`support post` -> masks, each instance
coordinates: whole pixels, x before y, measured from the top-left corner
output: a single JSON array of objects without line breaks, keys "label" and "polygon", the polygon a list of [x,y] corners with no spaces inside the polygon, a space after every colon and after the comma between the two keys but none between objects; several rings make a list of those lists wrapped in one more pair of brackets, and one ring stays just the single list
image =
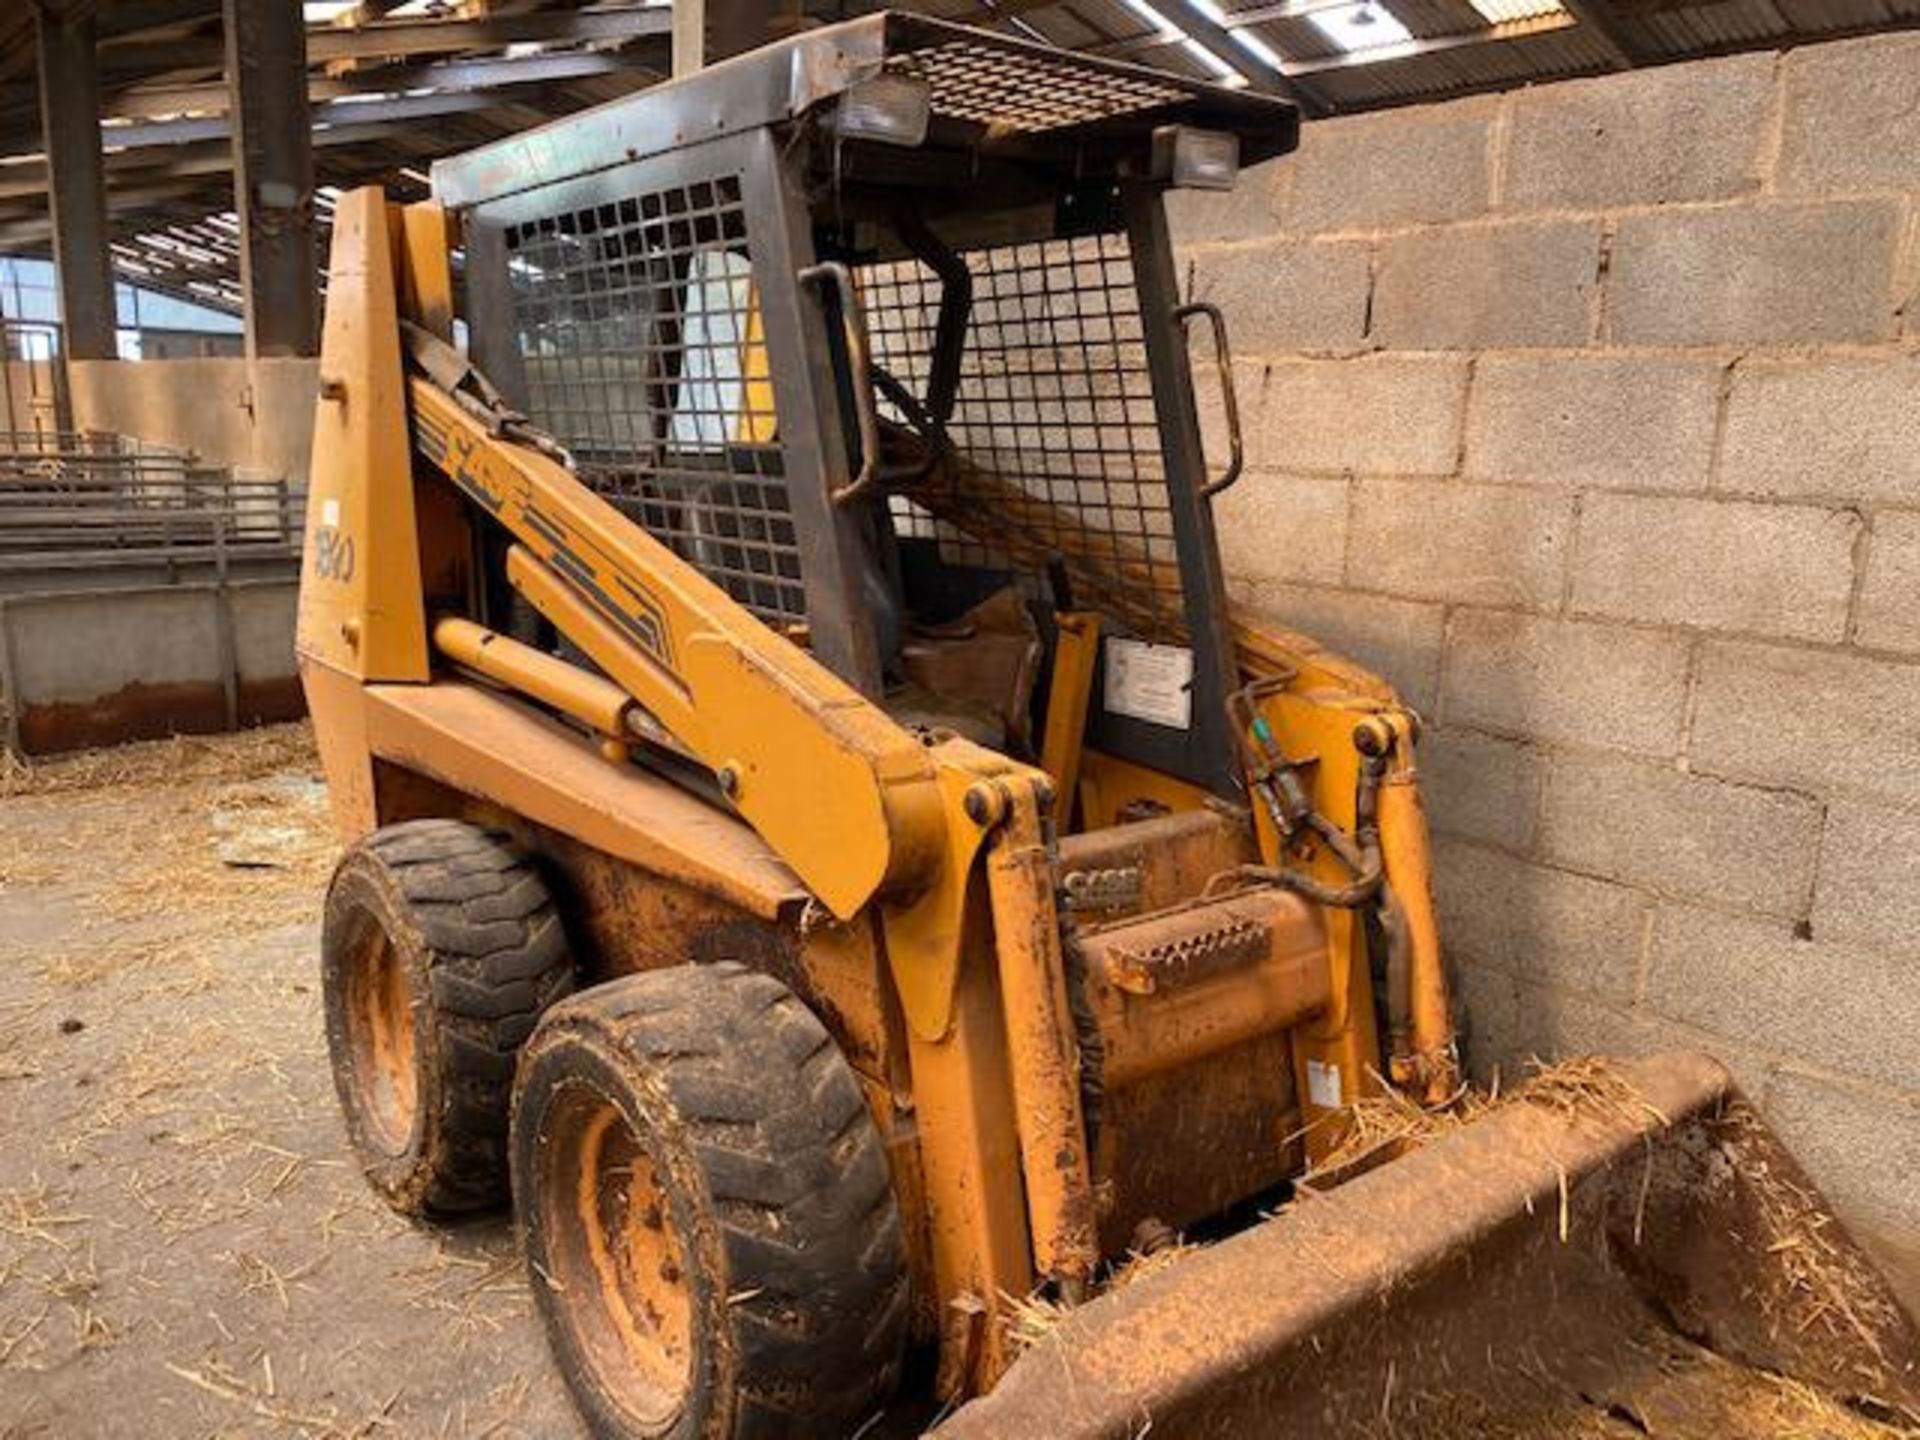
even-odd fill
[{"label": "support post", "polygon": [[788,0],[673,0],[673,75],[686,75],[706,65],[756,48],[790,32],[799,22],[799,6]]},{"label": "support post", "polygon": [[318,282],[313,199],[314,181],[307,79],[306,35],[302,7],[293,0],[223,0],[235,205],[241,227],[240,266],[248,357],[314,355],[317,351]]},{"label": "support post", "polygon": [[92,6],[42,0],[37,17],[37,30],[42,126],[66,357],[82,359],[108,359],[117,356],[115,294],[110,259],[100,122],[95,20]]},{"label": "support post", "polygon": [[672,0],[672,73],[675,77],[690,74],[702,68],[706,57],[706,0]]}]

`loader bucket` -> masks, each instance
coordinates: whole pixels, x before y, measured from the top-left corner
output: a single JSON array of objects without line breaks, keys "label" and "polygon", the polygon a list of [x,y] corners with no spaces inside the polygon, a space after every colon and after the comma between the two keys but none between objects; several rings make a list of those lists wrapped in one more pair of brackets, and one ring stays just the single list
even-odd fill
[{"label": "loader bucket", "polygon": [[1329,1192],[1303,1194],[1274,1217],[1076,1309],[1017,1360],[993,1391],[956,1412],[940,1433],[950,1436],[1136,1436],[1603,1437],[1864,1436],[1900,1434],[1920,1416],[1920,1331],[1718,1063],[1679,1054],[1610,1069],[1641,1104],[1590,1106],[1513,1101]]}]

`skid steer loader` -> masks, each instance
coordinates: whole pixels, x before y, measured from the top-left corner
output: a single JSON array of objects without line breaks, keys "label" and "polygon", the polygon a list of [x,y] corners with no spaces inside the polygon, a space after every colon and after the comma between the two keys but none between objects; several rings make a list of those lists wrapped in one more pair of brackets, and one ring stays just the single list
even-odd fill
[{"label": "skid steer loader", "polygon": [[[1296,112],[1274,100],[898,13],[824,28],[435,167],[433,200],[401,207],[366,189],[339,202],[329,278],[297,649],[346,854],[328,894],[322,937],[327,1031],[350,1138],[373,1186],[407,1215],[452,1215],[512,1199],[553,1354],[597,1436],[817,1436],[937,1418],[955,1435],[1737,1434],[1738,1397],[1779,1377],[1891,1424],[1920,1404],[1914,1325],[1715,1063],[1686,1055],[1619,1067],[1612,1103],[1509,1103],[1433,1141],[1352,1153],[1355,1109],[1390,1094],[1422,1116],[1461,1102],[1455,1011],[1432,912],[1413,714],[1379,678],[1227,605],[1210,502],[1240,478],[1241,447],[1224,317],[1180,298],[1163,201],[1171,188],[1217,189],[1296,143]],[[1124,1288],[1111,1280],[1133,1251],[1162,1262]]]}]

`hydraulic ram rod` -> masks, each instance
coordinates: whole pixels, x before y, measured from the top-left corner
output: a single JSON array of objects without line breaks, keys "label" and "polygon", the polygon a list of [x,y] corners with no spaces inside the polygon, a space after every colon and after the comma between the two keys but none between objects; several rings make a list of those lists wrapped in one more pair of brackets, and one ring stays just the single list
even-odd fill
[{"label": "hydraulic ram rod", "polygon": [[612,682],[467,619],[447,616],[436,623],[431,634],[437,651],[455,663],[575,718],[604,736],[626,737],[636,702]]}]

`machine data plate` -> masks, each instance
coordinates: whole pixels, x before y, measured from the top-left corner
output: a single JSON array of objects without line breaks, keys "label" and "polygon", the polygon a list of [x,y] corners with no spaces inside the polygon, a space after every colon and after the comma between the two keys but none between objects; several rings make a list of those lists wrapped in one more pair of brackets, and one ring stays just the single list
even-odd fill
[{"label": "machine data plate", "polygon": [[1189,729],[1192,717],[1193,651],[1183,646],[1157,645],[1122,637],[1111,637],[1106,641],[1104,703],[1107,712],[1179,730]]}]

